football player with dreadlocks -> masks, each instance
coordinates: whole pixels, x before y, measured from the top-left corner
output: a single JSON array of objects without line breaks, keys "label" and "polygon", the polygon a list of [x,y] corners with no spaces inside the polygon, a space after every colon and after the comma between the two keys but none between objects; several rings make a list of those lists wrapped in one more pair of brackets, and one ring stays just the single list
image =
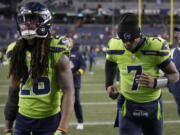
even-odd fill
[{"label": "football player with dreadlocks", "polygon": [[[106,59],[105,71],[106,73],[106,89],[109,96],[114,99],[118,98],[118,107],[117,112],[118,116],[119,134],[122,135],[139,135],[143,132],[143,135],[163,135],[163,122],[162,107],[161,88],[166,87],[168,84],[176,82],[179,78],[179,74],[174,64],[170,58],[170,53],[169,47],[167,43],[164,39],[160,38],[146,37],[142,36],[140,28],[138,26],[138,20],[135,14],[131,13],[126,13],[122,15],[118,28],[118,38],[113,38],[109,41]],[[120,71],[120,85],[119,92],[113,84],[114,75],[115,76],[117,65]],[[164,76],[160,76],[159,68],[163,70],[165,74]]]},{"label": "football player with dreadlocks", "polygon": [[[70,51],[68,47],[70,43],[68,38],[62,36],[54,38],[55,37],[51,37],[50,30],[52,17],[50,12],[43,4],[36,2],[29,2],[19,7],[17,14],[17,23],[18,29],[20,33],[20,38],[9,46],[7,51],[7,55],[9,59],[10,65],[9,73],[10,83],[8,99],[4,111],[6,123],[5,128],[5,133],[8,135],[31,135],[66,135],[68,129],[70,118],[72,114],[74,105],[74,92],[73,79],[69,59],[66,55]],[[12,129],[14,120],[16,120],[14,129]],[[62,94],[63,95],[63,99],[61,103]]]}]

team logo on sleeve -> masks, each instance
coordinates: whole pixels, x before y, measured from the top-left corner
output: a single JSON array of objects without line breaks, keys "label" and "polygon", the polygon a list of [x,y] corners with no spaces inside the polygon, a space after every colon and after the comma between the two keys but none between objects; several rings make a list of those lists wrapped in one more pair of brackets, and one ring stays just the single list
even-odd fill
[{"label": "team logo on sleeve", "polygon": [[169,44],[166,42],[163,44],[161,49],[164,50],[168,50],[169,48]]},{"label": "team logo on sleeve", "polygon": [[69,45],[69,40],[66,38],[64,38],[60,40],[59,43],[61,45]]}]

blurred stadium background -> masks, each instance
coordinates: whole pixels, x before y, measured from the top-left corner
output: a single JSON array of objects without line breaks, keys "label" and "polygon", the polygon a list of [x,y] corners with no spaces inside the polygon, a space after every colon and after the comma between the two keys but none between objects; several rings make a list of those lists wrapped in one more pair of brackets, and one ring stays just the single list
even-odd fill
[{"label": "blurred stadium background", "polygon": [[[33,1],[38,1],[44,3],[51,10],[54,17],[52,29],[52,34],[62,35],[66,35],[73,38],[75,43],[80,44],[82,51],[86,52],[88,57],[88,52],[92,46],[97,51],[97,58],[93,73],[95,74],[86,74],[83,78],[81,93],[81,100],[83,107],[85,123],[85,128],[82,132],[75,129],[76,120],[74,116],[71,122],[70,135],[116,135],[118,130],[113,128],[113,123],[116,113],[116,103],[107,97],[104,87],[104,68],[105,52],[108,40],[112,37],[116,36],[117,25],[121,14],[127,12],[132,12],[137,14],[139,18],[139,24],[142,29],[142,32],[147,36],[159,36],[165,38],[169,43],[171,48],[176,47],[177,43],[176,38],[176,33],[173,32],[174,27],[180,27],[180,0],[0,0],[0,50],[5,54],[6,49],[9,43],[15,41],[18,36],[15,17],[16,7],[24,2]],[[171,94],[166,89],[163,91],[164,103],[165,129],[164,131],[165,135],[180,135],[180,119],[176,112],[176,106]],[[3,134],[4,120],[3,111],[5,102],[7,97],[8,83],[7,74],[8,65],[6,65],[6,56],[4,55],[3,60],[4,64],[0,66],[0,134]]]}]

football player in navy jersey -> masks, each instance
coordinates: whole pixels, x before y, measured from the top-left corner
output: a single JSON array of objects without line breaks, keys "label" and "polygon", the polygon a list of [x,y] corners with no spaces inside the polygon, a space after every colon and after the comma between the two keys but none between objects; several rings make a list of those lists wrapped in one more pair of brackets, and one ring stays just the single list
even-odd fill
[{"label": "football player in navy jersey", "polygon": [[[180,60],[179,62],[180,54],[180,28],[177,27],[173,30],[175,30],[177,36],[177,40],[178,44],[177,44],[176,48],[174,48],[171,52],[171,57],[176,66],[177,69],[180,73]],[[177,105],[177,111],[180,117],[180,80],[174,84],[168,86],[168,87],[170,91],[173,95]]]},{"label": "football player in navy jersey", "polygon": [[83,130],[84,127],[83,122],[83,114],[82,107],[80,103],[80,96],[81,80],[81,74],[82,76],[85,72],[86,66],[85,61],[83,57],[82,53],[79,49],[79,45],[75,43],[72,48],[71,51],[70,58],[71,62],[71,66],[72,70],[74,83],[75,91],[75,101],[74,108],[76,117],[78,122],[77,125],[76,129],[79,130]]}]

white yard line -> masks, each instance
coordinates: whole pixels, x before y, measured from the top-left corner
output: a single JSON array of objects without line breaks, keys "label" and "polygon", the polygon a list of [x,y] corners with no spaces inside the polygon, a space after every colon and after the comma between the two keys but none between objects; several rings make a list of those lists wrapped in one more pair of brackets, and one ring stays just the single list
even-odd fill
[{"label": "white yard line", "polygon": [[6,105],[4,104],[0,104],[0,107],[4,107]]},{"label": "white yard line", "polygon": [[[85,91],[81,90],[81,94],[97,94],[106,93],[105,89],[101,90],[87,90]],[[91,86],[95,86],[93,85],[99,86],[103,86],[103,84],[97,83],[92,83],[94,84],[90,83],[86,83],[81,85],[83,86],[81,87],[89,86],[87,87]],[[0,85],[0,88],[7,88],[10,86],[6,84],[7,85],[3,84],[5,85]],[[162,90],[162,93],[171,93],[167,90]],[[0,80],[0,82],[2,81],[4,80]],[[4,82],[6,82],[5,79]],[[0,94],[1,96],[1,92]]]},{"label": "white yard line", "polygon": [[0,92],[0,96],[3,96],[9,94],[6,92]]},{"label": "white yard line", "polygon": [[[115,123],[113,122],[85,122],[84,125],[112,125]],[[164,124],[173,124],[180,123],[180,120],[166,120],[165,119]],[[71,126],[78,124],[76,123],[70,123]]]},{"label": "white yard line", "polygon": [[[113,122],[84,122],[84,125],[87,126],[101,125],[112,125],[115,123]],[[164,124],[175,124],[180,123],[180,120],[166,120],[165,119]],[[76,122],[69,123],[71,124],[69,125],[73,126],[77,124]],[[5,125],[4,124],[0,124],[0,128],[3,128]]]},{"label": "white yard line", "polygon": [[0,124],[0,128],[4,128],[5,125],[4,124]]},{"label": "white yard line", "polygon": [[[96,105],[116,105],[116,102],[82,102],[81,104],[84,106],[90,106],[93,105],[91,106]],[[169,104],[176,103],[172,100],[166,100],[165,99],[164,104]],[[4,107],[6,105],[4,104],[0,104],[0,107]]]},{"label": "white yard line", "polygon": [[0,80],[0,82],[10,82],[7,80]]},{"label": "white yard line", "polygon": [[0,88],[8,88],[10,86],[8,85],[0,85]]},{"label": "white yard line", "polygon": [[[113,105],[117,103],[115,102],[83,102],[80,104],[85,105]],[[164,100],[163,103],[165,104],[169,104],[176,103],[172,100]]]}]

